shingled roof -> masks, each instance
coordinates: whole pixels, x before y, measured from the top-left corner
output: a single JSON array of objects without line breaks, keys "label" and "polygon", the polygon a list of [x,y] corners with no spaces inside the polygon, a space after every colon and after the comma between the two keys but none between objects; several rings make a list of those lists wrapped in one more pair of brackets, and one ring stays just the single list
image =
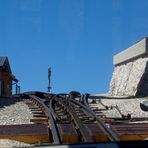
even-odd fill
[{"label": "shingled roof", "polygon": [[8,68],[10,74],[12,74],[12,73],[8,59],[8,57],[4,56],[6,57],[0,57],[0,67],[2,67],[6,64]]},{"label": "shingled roof", "polygon": [[18,82],[18,81],[12,73],[11,69],[8,58],[7,56],[2,56],[4,57],[0,56],[0,68],[1,68],[6,65],[8,69],[8,71],[11,76],[13,80],[14,81]]}]

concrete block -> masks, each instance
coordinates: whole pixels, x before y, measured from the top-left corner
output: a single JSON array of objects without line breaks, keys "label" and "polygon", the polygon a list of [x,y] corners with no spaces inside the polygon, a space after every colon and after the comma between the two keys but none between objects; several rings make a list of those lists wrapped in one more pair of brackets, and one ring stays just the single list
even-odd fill
[{"label": "concrete block", "polygon": [[113,96],[148,96],[148,37],[146,37],[132,46],[118,54],[114,56],[114,62],[115,66],[114,70],[110,84],[110,94]]},{"label": "concrete block", "polygon": [[144,55],[148,54],[148,37],[145,37],[145,38],[139,41],[132,46],[123,51],[119,53],[113,57],[113,63],[115,66],[128,61],[128,60],[132,60],[133,59],[141,56]]}]

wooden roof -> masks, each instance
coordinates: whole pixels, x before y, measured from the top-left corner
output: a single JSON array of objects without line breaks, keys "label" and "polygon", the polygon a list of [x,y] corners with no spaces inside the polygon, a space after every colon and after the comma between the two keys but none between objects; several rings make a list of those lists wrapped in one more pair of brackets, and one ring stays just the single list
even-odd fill
[{"label": "wooden roof", "polygon": [[8,69],[8,71],[11,75],[12,73],[8,59],[8,57],[4,56],[6,57],[0,57],[0,66],[1,68],[5,66],[6,65]]},{"label": "wooden roof", "polygon": [[2,58],[0,55],[0,67],[1,69],[6,66],[8,70],[8,72],[12,78],[14,82],[15,81],[18,82],[18,81],[12,73],[11,69],[8,58],[7,56],[3,56]]}]

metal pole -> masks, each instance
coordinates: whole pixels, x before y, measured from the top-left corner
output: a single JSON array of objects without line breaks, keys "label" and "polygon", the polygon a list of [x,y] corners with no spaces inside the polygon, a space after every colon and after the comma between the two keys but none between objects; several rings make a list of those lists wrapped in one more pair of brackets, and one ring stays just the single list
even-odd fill
[{"label": "metal pole", "polygon": [[50,82],[51,74],[51,68],[49,66],[48,71],[48,82],[49,80],[48,87],[48,92],[51,93],[51,86]]},{"label": "metal pole", "polygon": [[16,85],[16,95],[17,93],[17,83]]},{"label": "metal pole", "polygon": [[20,93],[20,86],[18,86],[17,91],[19,95]]}]

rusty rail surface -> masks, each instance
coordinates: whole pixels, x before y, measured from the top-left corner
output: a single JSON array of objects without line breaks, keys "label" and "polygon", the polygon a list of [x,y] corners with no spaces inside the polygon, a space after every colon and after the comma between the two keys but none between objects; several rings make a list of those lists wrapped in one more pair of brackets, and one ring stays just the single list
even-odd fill
[{"label": "rusty rail surface", "polygon": [[75,100],[70,100],[72,101],[80,106],[84,109],[90,114],[91,114],[94,119],[95,117],[95,119],[97,122],[100,128],[101,128],[111,141],[120,141],[119,138],[116,133],[113,132],[103,121],[104,120],[102,120],[97,116],[96,115],[90,108],[87,102],[87,98],[90,96],[87,94],[86,93],[83,97],[83,100],[85,105],[84,105],[79,102]]},{"label": "rusty rail surface", "polygon": [[[65,144],[84,143],[105,142],[117,142],[127,140],[145,140],[148,136],[146,129],[148,127],[147,124],[140,124],[144,126],[141,131],[137,129],[138,123],[131,123],[134,121],[142,121],[146,118],[132,118],[122,114],[122,113],[118,107],[108,106],[101,102],[101,96],[92,96],[88,94],[81,94],[78,92],[73,91],[67,94],[56,94],[40,93],[28,92],[24,93],[26,99],[30,99],[29,100],[38,107],[30,108],[37,118],[31,120],[35,122],[41,116],[39,120],[43,123],[46,122],[49,129],[49,133],[50,137],[49,141],[53,144]],[[115,109],[121,114],[121,118],[108,118],[104,113],[104,111],[110,110]],[[126,126],[129,130],[129,133],[126,132]],[[101,108],[94,106],[100,104]],[[133,134],[135,129],[137,133]],[[44,113],[45,117],[41,114]],[[128,124],[132,124],[132,128],[130,125]],[[142,131],[144,128],[145,132]],[[138,136],[135,135],[138,134]]]},{"label": "rusty rail surface", "polygon": [[[40,98],[34,95],[29,95],[30,97],[30,99],[32,99],[36,101],[37,104],[38,102],[39,107],[44,111],[46,115],[49,120],[48,122],[51,130],[54,143],[55,144],[60,144],[61,143],[60,140],[57,129],[55,121],[53,117],[52,111],[51,110],[48,106],[48,105],[45,105],[43,100]],[[49,105],[51,101],[52,101],[52,97],[49,101]]]}]

